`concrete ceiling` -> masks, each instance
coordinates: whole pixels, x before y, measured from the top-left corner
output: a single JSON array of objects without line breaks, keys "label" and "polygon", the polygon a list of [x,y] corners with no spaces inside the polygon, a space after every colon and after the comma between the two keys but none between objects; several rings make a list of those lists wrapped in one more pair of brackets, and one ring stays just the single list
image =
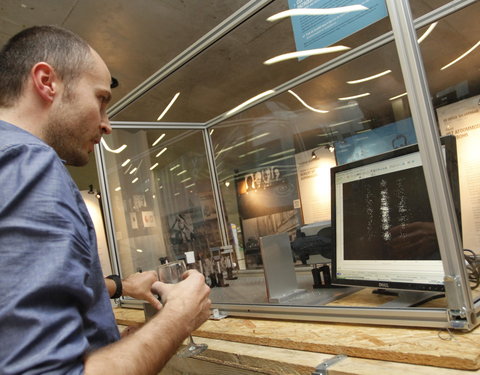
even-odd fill
[{"label": "concrete ceiling", "polygon": [[[20,0],[1,0],[0,5],[0,44],[4,44],[11,36],[26,27],[38,24],[57,24],[72,30],[88,41],[101,55],[120,84],[113,91],[113,104],[125,96],[205,34],[247,3],[246,0]],[[287,0],[275,0],[255,14],[189,62],[159,82],[157,86],[114,116],[112,120],[143,121],[154,121],[176,92],[182,93],[174,107],[162,121],[175,122],[206,122],[261,92],[275,87],[339,55],[315,56],[300,61],[292,60],[268,66],[262,62],[276,55],[295,50],[291,24],[288,19],[272,23],[265,21],[268,16],[288,8]],[[479,53],[471,58],[469,64],[441,73],[440,67],[476,43],[480,34],[480,24],[475,20],[480,12],[479,2],[468,9],[441,22],[434,33],[421,45],[433,96],[466,80],[472,92],[479,91]],[[369,75],[387,68],[395,67],[396,73],[380,87],[385,96],[393,96],[404,90],[395,50],[392,44],[326,74],[314,84],[305,84],[297,88],[305,101],[312,103],[328,103],[330,98],[345,95],[339,82]],[[390,21],[386,18],[340,42],[354,48],[390,30]],[[82,190],[90,185],[99,186],[93,161],[83,172],[76,168],[72,174]],[[448,2],[444,0],[416,0],[411,2],[414,16],[418,17]],[[367,114],[369,108],[375,108],[378,116],[389,116],[390,106],[378,107],[378,98],[373,96],[364,103]],[[301,105],[290,97],[291,102],[282,99],[288,110],[297,111]]]}]

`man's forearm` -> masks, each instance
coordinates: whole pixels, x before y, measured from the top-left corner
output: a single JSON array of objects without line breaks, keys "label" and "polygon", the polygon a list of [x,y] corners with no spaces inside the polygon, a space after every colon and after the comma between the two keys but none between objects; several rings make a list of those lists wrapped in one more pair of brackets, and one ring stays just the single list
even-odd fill
[{"label": "man's forearm", "polygon": [[118,375],[150,375],[148,374],[156,375],[176,351],[178,347],[188,335],[188,333],[181,323],[176,320],[176,315],[165,309],[160,312],[149,322],[136,332],[122,339],[116,343],[107,346],[90,354],[85,361],[85,375],[103,375],[109,373],[114,373]]}]

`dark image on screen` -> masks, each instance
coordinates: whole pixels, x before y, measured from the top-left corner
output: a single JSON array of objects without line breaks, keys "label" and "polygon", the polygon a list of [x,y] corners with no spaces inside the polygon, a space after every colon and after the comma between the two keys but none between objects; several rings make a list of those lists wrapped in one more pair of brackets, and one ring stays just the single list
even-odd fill
[{"label": "dark image on screen", "polygon": [[412,168],[347,183],[343,185],[343,210],[349,214],[344,216],[344,227],[349,229],[344,231],[344,260],[435,260],[440,259],[440,253],[434,227],[432,214],[427,192],[423,171],[421,167]]}]

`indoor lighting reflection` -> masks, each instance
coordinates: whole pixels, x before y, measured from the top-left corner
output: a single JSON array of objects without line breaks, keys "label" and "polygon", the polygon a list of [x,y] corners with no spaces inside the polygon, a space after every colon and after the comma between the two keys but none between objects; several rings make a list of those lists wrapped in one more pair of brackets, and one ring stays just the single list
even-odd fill
[{"label": "indoor lighting reflection", "polygon": [[438,23],[439,22],[435,22],[431,24],[425,32],[417,41],[419,44],[424,41],[437,25]]},{"label": "indoor lighting reflection", "polygon": [[302,51],[291,52],[276,56],[268,60],[264,61],[264,65],[270,65],[278,62],[301,57],[306,57],[314,55],[318,55],[331,53],[345,51],[350,49],[350,47],[339,45],[340,46],[335,46],[308,50]]},{"label": "indoor lighting reflection", "polygon": [[175,94],[175,95],[167,106],[157,119],[157,121],[160,121],[165,115],[177,99],[180,94],[180,92],[179,92]]},{"label": "indoor lighting reflection", "polygon": [[136,172],[137,170],[137,168],[133,168],[129,173],[130,175]]},{"label": "indoor lighting reflection", "polygon": [[155,156],[158,157],[164,153],[167,149],[167,147],[165,147]]},{"label": "indoor lighting reflection", "polygon": [[132,160],[128,159],[124,161],[121,165],[123,167],[124,167]]},{"label": "indoor lighting reflection", "polygon": [[156,145],[164,138],[166,134],[164,133],[156,139],[152,145],[153,148]]},{"label": "indoor lighting reflection", "polygon": [[191,177],[188,177],[188,178],[181,180],[180,183],[183,183],[188,181],[191,180]]},{"label": "indoor lighting reflection", "polygon": [[327,113],[330,111],[326,110],[322,110],[316,109],[310,106],[301,98],[296,93],[291,90],[288,90],[288,92],[292,95],[306,108],[312,111],[319,113]]},{"label": "indoor lighting reflection", "polygon": [[289,155],[287,156],[286,156],[276,159],[262,163],[258,164],[261,166],[267,165],[273,163],[284,160],[288,159],[293,158],[296,156],[294,155]]},{"label": "indoor lighting reflection", "polygon": [[197,183],[192,183],[192,184],[185,186],[185,188],[189,188],[195,186],[196,184]]},{"label": "indoor lighting reflection", "polygon": [[347,81],[348,84],[356,84],[364,82],[378,78],[388,74],[391,73],[391,70],[387,70],[380,73],[357,80]]},{"label": "indoor lighting reflection", "polygon": [[265,147],[261,147],[261,148],[256,149],[246,153],[238,156],[238,158],[242,158],[249,155],[265,150]]},{"label": "indoor lighting reflection", "polygon": [[396,96],[389,98],[390,101],[392,101],[396,99],[400,98],[407,95],[407,92],[400,94]]},{"label": "indoor lighting reflection", "polygon": [[294,152],[296,150],[293,148],[289,149],[287,149],[287,150],[272,154],[268,155],[268,157],[275,157],[286,154]]},{"label": "indoor lighting reflection", "polygon": [[172,171],[181,166],[179,165],[181,164],[176,164],[176,165],[170,168],[169,170]]},{"label": "indoor lighting reflection", "polygon": [[451,66],[459,61],[465,57],[469,54],[480,45],[480,41],[479,41],[472,47],[467,51],[456,59],[446,65],[439,70],[443,70]]},{"label": "indoor lighting reflection", "polygon": [[114,153],[119,153],[123,151],[127,146],[128,145],[124,144],[120,147],[117,149],[112,149],[107,145],[106,141],[102,138],[101,139],[101,143],[107,151]]},{"label": "indoor lighting reflection", "polygon": [[323,15],[330,15],[344,13],[349,13],[351,12],[368,10],[368,8],[362,5],[352,5],[350,6],[339,7],[331,8],[319,8],[315,9],[303,8],[292,9],[285,11],[280,12],[273,15],[268,18],[267,17],[267,21],[273,22],[285,18],[295,16],[305,16],[310,15],[314,16]]},{"label": "indoor lighting reflection", "polygon": [[132,184],[138,181],[139,178],[137,176],[136,178],[132,180]]},{"label": "indoor lighting reflection", "polygon": [[187,172],[187,170],[183,170],[176,175],[179,176]]},{"label": "indoor lighting reflection", "polygon": [[114,190],[118,192],[119,190],[120,192],[121,188],[120,186],[114,189]]},{"label": "indoor lighting reflection", "polygon": [[338,100],[344,101],[349,100],[355,99],[358,98],[365,97],[370,95],[370,93],[365,93],[357,95],[354,96],[338,98]]},{"label": "indoor lighting reflection", "polygon": [[152,170],[158,166],[160,164],[156,163],[154,165],[150,167],[150,170]]},{"label": "indoor lighting reflection", "polygon": [[227,115],[230,115],[237,112],[248,105],[257,100],[274,92],[274,90],[268,90],[266,91],[261,93],[251,98],[234,108],[227,112]]}]

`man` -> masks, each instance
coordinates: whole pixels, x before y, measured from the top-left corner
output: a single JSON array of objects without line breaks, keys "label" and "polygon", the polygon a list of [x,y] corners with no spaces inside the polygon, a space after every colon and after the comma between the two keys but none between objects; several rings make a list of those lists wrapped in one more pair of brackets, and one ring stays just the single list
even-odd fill
[{"label": "man", "polygon": [[110,86],[111,77],[105,64],[98,54],[75,34],[57,27],[43,26],[28,29],[14,36],[0,52],[0,182],[0,267],[0,375],[21,374],[156,374],[174,353],[184,339],[208,318],[210,305],[209,292],[202,275],[195,271],[188,271],[181,283],[171,285],[155,282],[151,290],[160,295],[165,304],[152,320],[133,334],[120,340],[99,263],[93,225],[80,194],[62,162],[78,166],[86,164],[90,153],[103,134],[112,132],[105,110],[111,96]]}]

